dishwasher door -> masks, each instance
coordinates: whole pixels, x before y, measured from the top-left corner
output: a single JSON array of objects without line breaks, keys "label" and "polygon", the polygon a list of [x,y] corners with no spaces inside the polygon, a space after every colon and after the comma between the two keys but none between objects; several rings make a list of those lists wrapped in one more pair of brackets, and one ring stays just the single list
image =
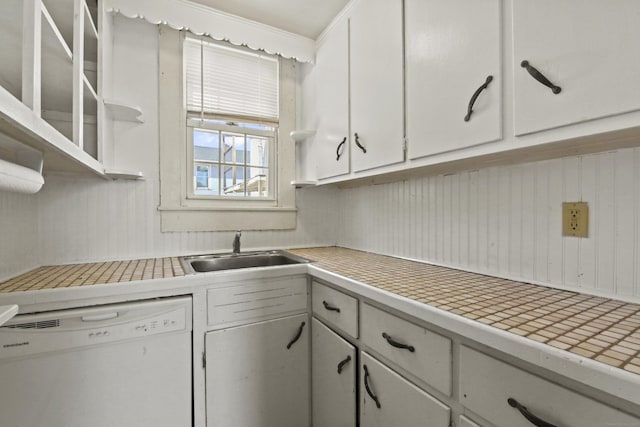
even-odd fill
[{"label": "dishwasher door", "polygon": [[0,426],[23,427],[186,427],[192,425],[192,366],[191,336],[192,322],[190,296],[158,300],[18,316],[0,328]]}]

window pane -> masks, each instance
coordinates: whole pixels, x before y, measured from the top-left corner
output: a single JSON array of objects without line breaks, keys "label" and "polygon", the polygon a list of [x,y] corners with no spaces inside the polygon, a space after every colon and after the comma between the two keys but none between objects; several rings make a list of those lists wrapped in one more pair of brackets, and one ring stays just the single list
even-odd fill
[{"label": "window pane", "polygon": [[194,161],[219,161],[219,153],[220,149],[219,145],[219,133],[216,131],[209,131],[197,129],[193,131],[194,157]]},{"label": "window pane", "polygon": [[201,195],[216,196],[220,194],[219,187],[219,169],[218,165],[196,164],[194,166],[194,195]]},{"label": "window pane", "polygon": [[245,152],[244,145],[244,141],[245,139],[243,135],[229,134],[222,134],[223,142],[224,163],[244,164],[244,156]]},{"label": "window pane", "polygon": [[261,166],[265,167],[268,166],[268,143],[266,139],[247,136],[247,164],[254,166]]},{"label": "window pane", "polygon": [[248,168],[247,171],[248,174],[247,179],[246,191],[248,196],[257,197],[264,197],[268,195],[268,188],[269,184],[268,179],[268,168]]},{"label": "window pane", "polygon": [[224,166],[224,195],[229,196],[234,196],[245,197],[245,181],[244,174],[245,168],[238,166]]}]

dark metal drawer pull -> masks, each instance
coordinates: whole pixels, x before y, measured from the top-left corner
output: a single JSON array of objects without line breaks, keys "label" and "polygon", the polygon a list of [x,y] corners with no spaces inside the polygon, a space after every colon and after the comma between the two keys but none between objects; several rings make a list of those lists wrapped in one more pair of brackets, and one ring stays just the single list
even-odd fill
[{"label": "dark metal drawer pull", "polygon": [[467,115],[464,117],[464,121],[467,122],[469,121],[473,112],[473,107],[478,97],[482,91],[486,89],[493,80],[493,76],[489,75],[486,79],[485,83],[484,83],[475,91],[470,100],[468,106]]},{"label": "dark metal drawer pull", "polygon": [[377,408],[381,408],[381,405],[379,401],[377,396],[372,392],[369,385],[368,380],[370,376],[366,365],[362,365],[365,373],[364,380],[365,387],[368,394],[371,398],[376,404]]},{"label": "dark metal drawer pull", "polygon": [[354,133],[355,141],[356,145],[365,153],[367,152],[366,148],[362,145],[361,145],[359,141],[359,137],[357,133]]},{"label": "dark metal drawer pull", "polygon": [[336,156],[337,154],[336,161],[340,161],[339,160],[341,156],[341,148],[346,142],[347,137],[344,137],[342,141],[338,144],[336,151]]},{"label": "dark metal drawer pull", "polygon": [[526,418],[529,422],[538,427],[556,427],[555,425],[547,422],[537,417],[528,411],[526,407],[522,405],[513,398],[508,398],[507,403],[512,407],[518,409],[522,416]]},{"label": "dark metal drawer pull", "polygon": [[335,307],[331,305],[325,301],[323,301],[323,305],[326,310],[330,311],[334,311],[340,313],[340,308],[336,307]]},{"label": "dark metal drawer pull", "polygon": [[292,345],[298,341],[303,331],[306,322],[303,321],[300,326],[298,331],[295,337],[288,343],[287,348],[288,349],[290,349]]},{"label": "dark metal drawer pull", "polygon": [[415,352],[415,348],[411,345],[408,345],[400,343],[396,341],[390,336],[385,332],[382,332],[382,337],[392,346],[397,348],[409,350],[411,352]]},{"label": "dark metal drawer pull", "polygon": [[344,367],[347,363],[351,361],[351,356],[347,356],[347,358],[346,358],[340,362],[337,366],[337,371],[340,375]]},{"label": "dark metal drawer pull", "polygon": [[550,81],[541,73],[537,69],[530,65],[528,61],[525,60],[521,62],[521,67],[525,68],[532,77],[542,84],[546,86],[551,89],[554,94],[558,94],[562,91],[561,87],[555,85]]}]

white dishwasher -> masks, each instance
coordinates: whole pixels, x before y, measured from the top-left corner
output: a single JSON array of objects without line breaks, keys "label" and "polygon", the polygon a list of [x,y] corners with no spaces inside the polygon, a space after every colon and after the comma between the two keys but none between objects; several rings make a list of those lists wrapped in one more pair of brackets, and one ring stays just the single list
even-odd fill
[{"label": "white dishwasher", "polygon": [[191,296],[56,311],[32,315],[19,315],[0,328],[0,427],[187,427],[192,425],[192,335]]}]

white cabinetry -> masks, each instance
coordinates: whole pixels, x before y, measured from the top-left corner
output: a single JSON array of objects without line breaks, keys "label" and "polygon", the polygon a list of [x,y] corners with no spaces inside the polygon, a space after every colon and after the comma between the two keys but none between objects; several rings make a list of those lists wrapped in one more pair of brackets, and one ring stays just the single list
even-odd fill
[{"label": "white cabinetry", "polygon": [[501,120],[502,89],[501,66],[501,2],[497,0],[405,0],[407,140],[409,158],[414,159],[438,153],[459,149],[497,140],[502,137]]},{"label": "white cabinetry", "polygon": [[350,58],[351,126],[352,136],[351,155],[352,171],[357,172],[404,161],[403,141],[404,137],[403,59],[402,0],[358,0],[354,6],[350,15]]},{"label": "white cabinetry", "polygon": [[349,123],[349,36],[348,21],[346,17],[336,24],[323,40],[317,51],[315,68],[313,72],[317,79],[316,99],[318,115],[317,130],[313,143],[317,168],[317,178],[322,179],[349,173],[350,150]]},{"label": "white cabinetry", "polygon": [[[640,109],[640,57],[638,53],[640,2],[633,0],[613,0],[604,2],[573,0],[556,1],[552,0],[513,1],[514,103],[514,127],[516,135],[520,135]],[[562,90],[557,93],[540,83],[522,67],[522,61],[527,61],[530,66],[551,83]]]},{"label": "white cabinetry", "polygon": [[206,334],[206,387],[207,427],[298,427],[309,425],[309,320],[307,314],[299,315],[210,332]]},{"label": "white cabinetry", "polygon": [[423,424],[432,427],[448,427],[450,423],[450,408],[430,395],[409,382],[366,353],[361,353],[361,377],[360,388],[361,392],[360,405],[360,427],[418,426]]},{"label": "white cabinetry", "polygon": [[463,405],[498,426],[527,427],[533,425],[525,417],[535,417],[548,423],[543,425],[594,427],[621,425],[638,425],[640,420],[615,409],[557,385],[462,345],[460,352],[460,396]]},{"label": "white cabinetry", "polygon": [[0,3],[0,38],[3,46],[0,50],[4,58],[0,66],[0,102],[1,134],[32,146],[44,154],[46,169],[67,171],[89,170],[100,175],[104,172],[98,159],[98,122],[100,101],[98,79],[98,48],[100,37],[98,31],[98,2],[94,0],[27,0],[23,1],[7,0]]},{"label": "white cabinetry", "polygon": [[356,377],[357,363],[355,347],[325,326],[319,321],[313,318],[312,323],[312,425],[316,427],[356,427]]}]

